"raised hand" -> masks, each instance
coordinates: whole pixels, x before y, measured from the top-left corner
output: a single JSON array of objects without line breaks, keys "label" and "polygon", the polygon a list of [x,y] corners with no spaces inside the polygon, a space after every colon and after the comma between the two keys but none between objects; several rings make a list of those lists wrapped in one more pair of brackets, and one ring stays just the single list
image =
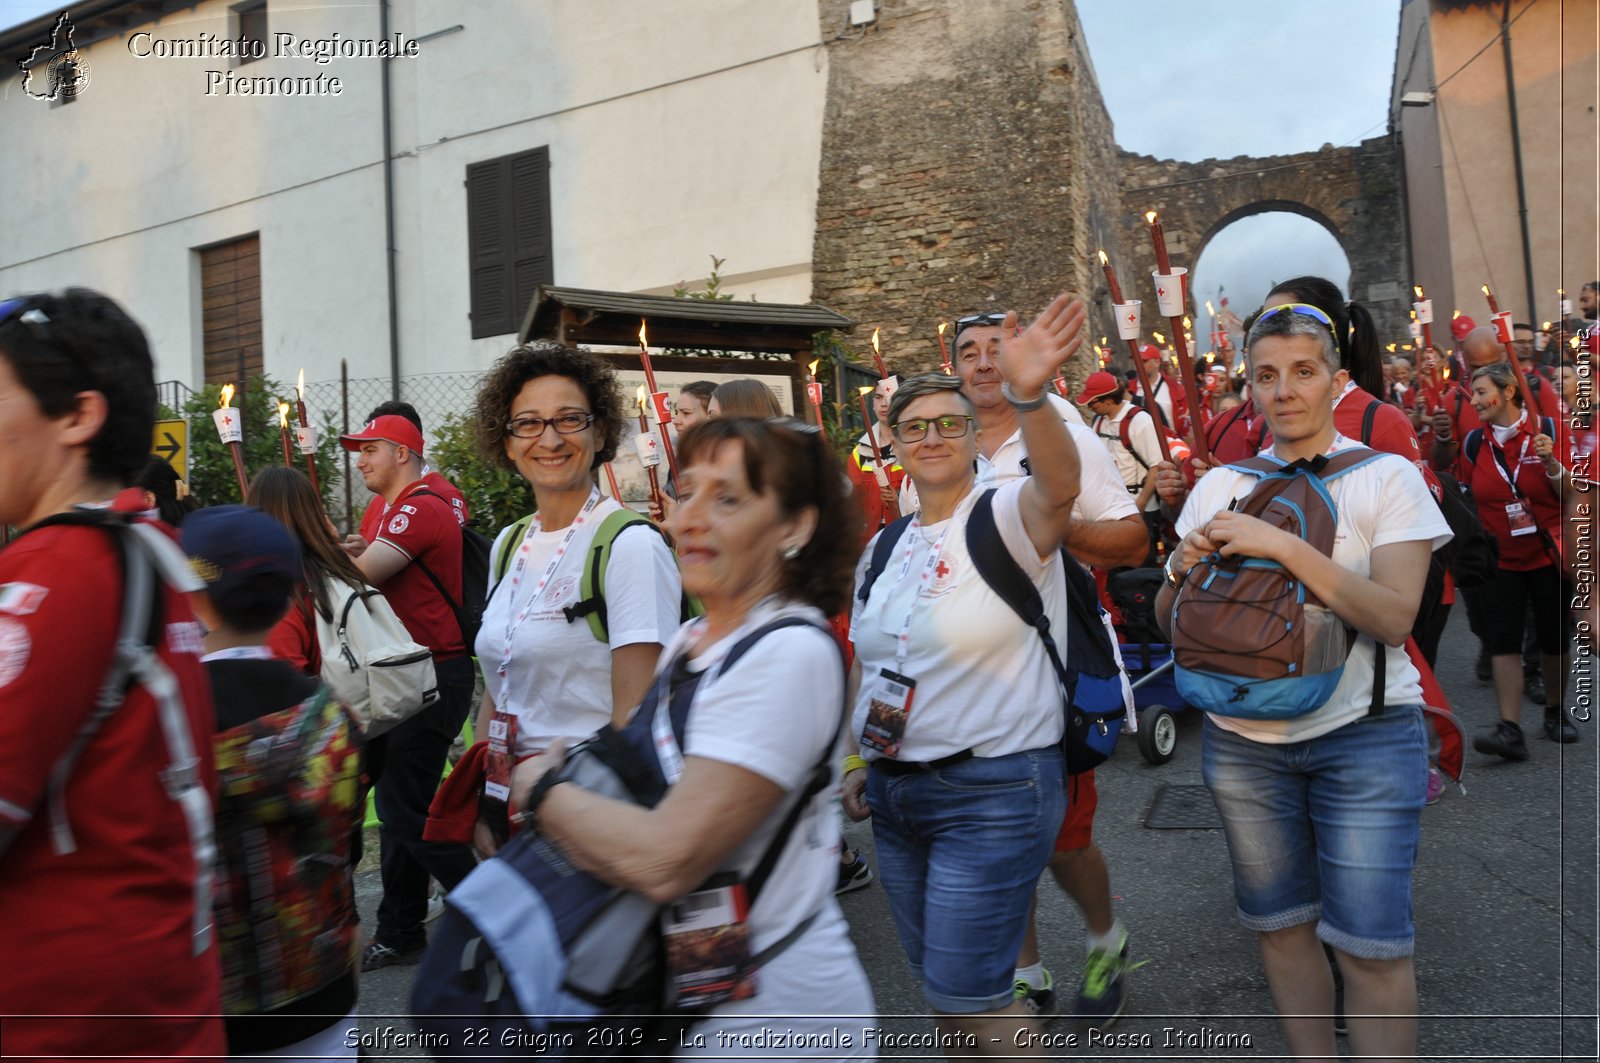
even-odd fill
[{"label": "raised hand", "polygon": [[1024,331],[1016,332],[1017,321],[1015,312],[1008,313],[1002,327],[1002,336],[997,362],[1002,377],[1018,399],[1030,399],[1040,394],[1057,374],[1062,364],[1070,360],[1082,344],[1087,311],[1080,299],[1063,291]]}]

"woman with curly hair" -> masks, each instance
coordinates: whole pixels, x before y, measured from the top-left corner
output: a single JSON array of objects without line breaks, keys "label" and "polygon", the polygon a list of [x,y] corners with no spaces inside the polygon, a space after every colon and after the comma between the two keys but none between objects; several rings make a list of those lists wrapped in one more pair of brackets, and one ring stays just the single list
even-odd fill
[{"label": "woman with curly hair", "polygon": [[[476,724],[478,737],[502,737],[512,757],[521,759],[541,753],[558,739],[584,737],[607,723],[624,724],[648,688],[658,655],[680,625],[681,582],[673,556],[656,527],[643,520],[618,532],[608,552],[602,600],[580,603],[581,588],[598,528],[621,504],[600,494],[594,479],[599,466],[614,457],[625,418],[612,367],[590,353],[550,342],[516,346],[490,370],[476,399],[477,443],[484,459],[519,473],[532,486],[537,512],[513,540],[514,526],[501,531],[490,554],[497,570],[504,557],[504,576],[492,580],[476,648],[487,686]],[[503,832],[504,793],[491,778],[473,839],[481,853],[493,853]],[[601,642],[587,616],[599,609],[607,639]]]}]

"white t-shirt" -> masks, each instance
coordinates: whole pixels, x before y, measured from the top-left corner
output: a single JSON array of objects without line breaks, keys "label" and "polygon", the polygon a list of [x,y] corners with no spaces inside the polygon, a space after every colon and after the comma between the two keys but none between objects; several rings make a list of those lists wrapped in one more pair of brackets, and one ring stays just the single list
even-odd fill
[{"label": "white t-shirt", "polygon": [[[852,735],[859,742],[867,716],[873,681],[885,667],[914,679],[917,683],[897,760],[914,761],[936,760],[970,748],[979,757],[994,757],[1056,745],[1063,732],[1061,687],[1040,639],[984,581],[972,564],[966,542],[966,523],[982,488],[972,490],[949,521],[906,531],[872,589],[867,603],[855,602],[851,631],[863,676],[852,719]],[[1061,653],[1066,655],[1067,594],[1060,552],[1039,558],[1022,522],[1018,501],[1026,480],[1014,480],[996,489],[992,504],[996,524],[1007,550],[1039,588]],[[927,556],[943,532],[941,561],[921,598],[916,598]],[[912,614],[907,659],[897,667],[897,637],[909,609]],[[856,584],[858,593],[877,541],[875,536],[858,564]],[[862,756],[873,760],[876,752],[863,750]],[[910,547],[910,565],[902,563]]]},{"label": "white t-shirt", "polygon": [[[642,525],[623,530],[613,543],[604,577],[609,645],[595,639],[586,618],[569,624],[561,609],[579,600],[582,573],[590,563],[594,535],[605,515],[622,507],[607,497],[591,512],[544,589],[541,602],[514,632],[506,695],[497,672],[504,656],[506,629],[522,611],[568,529],[535,533],[526,568],[513,594],[512,578],[515,562],[487,602],[475,647],[490,695],[498,708],[517,715],[517,756],[540,753],[557,738],[583,738],[611,721],[611,651],[618,647],[639,644],[665,644],[681,624],[681,580],[673,556],[659,533]],[[489,556],[498,558],[510,527],[499,533]]]},{"label": "white t-shirt", "polygon": [[[1112,418],[1096,418],[1092,428],[1110,454],[1124,484],[1130,491],[1141,488],[1148,473],[1148,468],[1162,460],[1159,441],[1154,416],[1126,401],[1119,412]],[[1130,418],[1128,433],[1132,451],[1122,443],[1121,425]],[[1159,500],[1153,493],[1146,506],[1147,512],[1159,509]]]},{"label": "white t-shirt", "polygon": [[[1369,577],[1372,550],[1386,544],[1424,540],[1434,549],[1449,541],[1452,534],[1415,465],[1396,455],[1380,452],[1377,459],[1332,481],[1328,486],[1338,514],[1332,560],[1361,578]],[[1270,744],[1283,744],[1316,738],[1363,717],[1370,709],[1375,642],[1364,634],[1356,639],[1334,693],[1323,707],[1294,719],[1266,721],[1210,715],[1218,726],[1252,740]],[[1198,480],[1175,526],[1180,538],[1249,494],[1258,481],[1255,477],[1220,466]],[[1415,704],[1422,700],[1420,676],[1403,648],[1386,647],[1385,705]],[[1361,445],[1337,435],[1328,454]]]},{"label": "white t-shirt", "polygon": [[[742,767],[780,786],[787,794],[723,865],[747,875],[759,861],[791,807],[792,795],[805,786],[818,762],[824,759],[832,777],[803,812],[749,914],[752,950],[758,952],[790,932],[802,920],[816,912],[816,921],[759,974],[756,997],[717,1008],[711,1025],[724,1030],[742,1028],[722,1018],[747,1014],[758,1027],[762,1015],[809,1016],[872,1013],[871,994],[833,896],[841,847],[837,744],[832,744],[840,725],[844,692],[843,658],[822,612],[807,606],[769,599],[753,610],[737,630],[706,649],[689,665],[692,671],[706,671],[687,719],[682,753]],[[720,667],[729,650],[757,628],[785,616],[803,617],[819,627],[797,626],[768,633],[725,672]],[[698,623],[690,623],[670,641],[660,660],[666,668],[689,641]],[[842,986],[852,996],[843,1000],[834,996]]]},{"label": "white t-shirt", "polygon": [[[1070,403],[1051,395],[1052,408],[1060,414],[1078,451],[1080,462],[1080,492],[1073,505],[1072,521],[1085,523],[1118,520],[1139,514],[1109,454]],[[1027,455],[1019,426],[988,459],[980,454],[977,460],[977,485],[980,490],[998,486],[1027,476],[1021,464]],[[918,507],[918,495],[909,475],[903,482],[900,493],[900,511],[912,514]]]}]

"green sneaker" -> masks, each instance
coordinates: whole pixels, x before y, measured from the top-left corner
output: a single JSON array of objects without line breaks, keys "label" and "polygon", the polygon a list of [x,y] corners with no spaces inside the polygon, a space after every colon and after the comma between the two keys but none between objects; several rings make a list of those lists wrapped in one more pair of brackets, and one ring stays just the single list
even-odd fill
[{"label": "green sneaker", "polygon": [[1125,935],[1121,949],[1115,953],[1105,949],[1093,949],[1086,960],[1082,982],[1074,1005],[1073,1014],[1080,1035],[1086,1035],[1088,1031],[1108,1029],[1123,1013],[1127,1000],[1126,974],[1145,965],[1147,961],[1131,964],[1127,961],[1128,943]]},{"label": "green sneaker", "polygon": [[1044,969],[1044,987],[1036,987],[1024,979],[1014,982],[1014,998],[1023,1004],[1032,1016],[1047,1022],[1059,1015],[1057,995],[1053,987],[1053,980],[1049,971]]}]

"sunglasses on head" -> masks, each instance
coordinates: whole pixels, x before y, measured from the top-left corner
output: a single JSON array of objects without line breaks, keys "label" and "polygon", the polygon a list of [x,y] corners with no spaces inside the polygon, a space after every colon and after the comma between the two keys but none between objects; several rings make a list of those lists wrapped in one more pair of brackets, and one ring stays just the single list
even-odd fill
[{"label": "sunglasses on head", "polygon": [[1314,306],[1302,303],[1288,303],[1278,305],[1262,311],[1257,319],[1258,323],[1282,313],[1289,313],[1309,317],[1319,322],[1333,332],[1335,327],[1334,323],[1326,313]]}]

